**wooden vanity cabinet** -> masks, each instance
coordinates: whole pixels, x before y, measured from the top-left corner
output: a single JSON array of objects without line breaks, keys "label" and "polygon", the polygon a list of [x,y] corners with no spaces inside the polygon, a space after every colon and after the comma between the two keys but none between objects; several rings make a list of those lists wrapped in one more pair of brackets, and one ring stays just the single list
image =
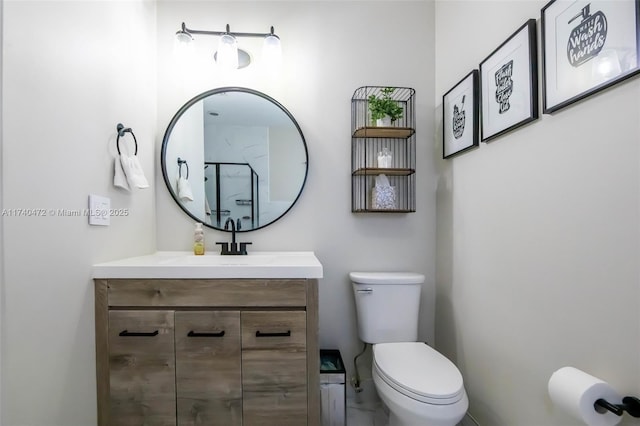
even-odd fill
[{"label": "wooden vanity cabinet", "polygon": [[293,426],[301,424],[300,419],[307,418],[307,387],[306,316],[304,311],[257,312],[247,311],[242,313],[242,358],[243,416],[245,424],[256,425]]},{"label": "wooden vanity cabinet", "polygon": [[242,393],[241,370],[240,321],[240,311],[175,311],[176,393],[176,416],[178,425],[242,426]]},{"label": "wooden vanity cabinet", "polygon": [[319,371],[317,279],[95,279],[95,286],[98,422],[100,426],[156,425],[259,426],[319,426]]},{"label": "wooden vanity cabinet", "polygon": [[110,385],[111,425],[143,425],[143,419],[150,424],[161,425],[175,425],[175,364],[174,341],[174,319],[172,311],[139,311],[124,310],[109,312],[108,318],[110,327],[108,332]]}]

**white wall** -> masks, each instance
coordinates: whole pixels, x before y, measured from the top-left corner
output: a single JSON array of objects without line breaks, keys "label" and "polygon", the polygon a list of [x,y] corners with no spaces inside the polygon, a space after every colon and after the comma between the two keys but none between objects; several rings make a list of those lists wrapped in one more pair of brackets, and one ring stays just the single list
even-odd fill
[{"label": "white wall", "polygon": [[[451,160],[440,160],[441,96],[528,18],[538,16],[546,1],[448,1],[432,2],[270,2],[32,1],[3,2],[2,208],[7,209],[83,209],[89,192],[111,197],[113,207],[129,209],[129,217],[113,218],[110,228],[88,227],[86,217],[3,217],[2,425],[69,426],[95,424],[95,375],[91,263],[154,251],[192,248],[192,221],[172,202],[158,169],[161,137],[174,112],[194,95],[215,87],[235,85],[261,90],[284,104],[299,122],[310,150],[309,176],[302,197],[286,217],[267,228],[240,236],[254,242],[252,250],[314,250],[326,267],[320,290],[321,347],[340,348],[350,370],[358,345],[354,309],[347,274],[351,270],[415,270],[428,276],[423,299],[434,294],[437,222],[437,347],[461,367],[471,399],[471,409],[484,426],[578,425],[553,407],[545,393],[549,374],[563,365],[574,365],[611,382],[621,393],[639,395],[639,268],[640,78],[629,81]],[[417,88],[418,144],[417,213],[404,215],[357,215],[350,213],[350,96],[362,85],[397,85]],[[284,67],[281,75],[262,75],[255,66],[228,76],[217,73],[209,59],[216,42],[199,42],[203,60],[190,68],[171,63],[172,36],[183,20],[192,28],[262,31],[273,25],[283,41]],[[155,188],[126,195],[110,185],[117,122],[133,127],[139,140],[142,165]],[[420,336],[433,342],[433,307],[423,302]],[[207,229],[208,248],[229,235]],[[257,56],[260,44],[242,40]]]},{"label": "white wall", "polygon": [[[4,223],[0,219],[0,423],[3,415],[2,403],[3,397],[3,391],[1,381],[3,365],[4,327],[6,323],[4,319],[4,303],[5,299],[4,292],[5,284],[4,267]],[[2,145],[3,136],[2,115],[3,105],[2,90],[2,86],[0,83],[0,182],[3,182],[5,181],[2,163],[2,154],[3,150]],[[0,82],[2,79],[2,65],[3,61],[2,54],[3,26],[4,28],[3,19],[4,2],[0,0]],[[3,208],[3,185],[0,183],[0,211]]]},{"label": "white wall", "polygon": [[[434,65],[433,2],[347,2],[27,1],[4,1],[3,32],[3,114],[2,207],[6,209],[85,209],[88,193],[109,196],[113,207],[130,209],[127,217],[113,217],[110,228],[88,227],[86,217],[40,216],[3,217],[4,269],[2,324],[2,426],[84,426],[96,423],[93,295],[91,264],[164,249],[192,249],[193,222],[173,203],[159,172],[160,141],[173,113],[192,96],[217,86],[238,85],[260,90],[280,101],[297,118],[309,146],[310,166],[306,188],[297,205],[284,218],[268,228],[242,235],[253,242],[253,250],[314,250],[326,267],[320,290],[321,346],[341,349],[348,366],[360,345],[356,337],[353,301],[347,275],[350,270],[415,270],[428,276],[423,297],[433,296],[435,269],[435,169],[433,159]],[[417,89],[417,213],[402,215],[355,215],[350,212],[350,99],[355,88],[365,85],[405,85]],[[266,31],[273,24],[283,41],[284,67],[281,75],[263,75],[252,67],[229,76],[217,74],[210,59],[214,39],[197,66],[183,69],[171,63],[173,35],[183,20],[192,28],[222,29],[228,22],[235,31]],[[154,188],[127,194],[111,187],[116,123],[121,122],[135,130],[142,165]],[[421,337],[433,342],[433,309],[424,303]],[[216,240],[228,238],[228,233],[206,230],[209,250]],[[257,54],[261,45],[248,41],[247,48]],[[398,44],[397,34],[415,42]]]},{"label": "white wall", "polygon": [[[309,176],[300,199],[284,218],[263,229],[240,235],[238,239],[254,242],[250,250],[313,250],[324,265],[324,278],[320,283],[320,347],[340,349],[350,371],[354,354],[361,349],[355,329],[355,313],[348,272],[356,270],[410,270],[424,273],[428,279],[423,296],[433,296],[435,252],[435,173],[433,157],[434,55],[433,3],[425,1],[317,2],[302,1],[216,2],[158,2],[158,133],[162,134],[176,110],[198,93],[221,86],[244,86],[264,92],[284,105],[298,121],[309,148]],[[416,89],[417,137],[417,212],[412,214],[351,214],[350,152],[350,99],[356,89],[366,85],[408,86]],[[227,76],[217,72],[211,59],[218,38],[196,37],[202,60],[192,68],[176,66],[171,57],[173,36],[184,20],[189,28],[219,30],[229,24],[232,31],[263,32],[273,25],[283,44],[282,73],[277,76],[262,74],[257,64]],[[190,250],[192,243],[192,223],[169,197],[159,172],[156,177],[157,192],[158,250]],[[425,302],[423,306],[421,336],[433,342],[433,307]],[[214,242],[229,239],[229,234],[208,229],[206,235],[208,250],[215,250]],[[261,43],[241,38],[239,43],[259,59]]]},{"label": "white wall", "polygon": [[[437,225],[437,347],[461,367],[471,399],[471,409],[484,426],[578,425],[552,406],[545,392],[549,374],[563,365],[574,365],[611,382],[622,393],[639,395],[639,266],[640,78],[636,78],[449,161],[440,160],[441,95],[476,65],[529,17],[538,18],[545,1],[436,1],[399,2],[275,2],[27,1],[3,2],[2,103],[2,208],[7,209],[83,209],[89,193],[110,196],[113,207],[130,209],[127,218],[113,218],[110,228],[88,227],[86,217],[2,217],[4,253],[2,293],[2,425],[84,426],[95,423],[95,374],[91,264],[163,249],[191,249],[193,225],[168,194],[158,168],[161,137],[174,112],[192,96],[215,87],[235,85],[261,90],[284,104],[299,122],[309,147],[309,175],[303,195],[286,217],[265,229],[241,235],[254,243],[252,250],[314,250],[326,268],[320,286],[321,347],[340,348],[349,368],[358,349],[353,302],[346,273],[352,270],[413,270],[427,274],[423,301],[434,293]],[[417,213],[404,215],[357,215],[350,213],[350,96],[362,85],[406,85],[417,89]],[[209,59],[216,42],[198,47],[206,60],[188,68],[171,63],[172,37],[183,20],[192,28],[262,31],[273,25],[283,41],[283,74],[265,76],[252,67],[229,76],[217,73]],[[117,122],[133,127],[139,141],[142,165],[155,188],[126,195],[110,185]],[[423,303],[420,336],[433,342],[433,307]],[[208,248],[229,235],[207,229]],[[246,39],[247,48],[257,54],[260,46]]]},{"label": "white wall", "polygon": [[[640,313],[639,232],[640,160],[640,77],[629,81],[515,131],[453,159],[439,161],[437,201],[437,347],[460,366],[471,401],[471,411],[484,426],[565,426],[582,424],[555,408],[547,395],[547,381],[554,370],[571,364],[611,383],[621,394],[640,395]],[[438,133],[434,148],[441,158],[442,95],[487,56],[530,17],[538,19],[546,1],[436,1],[436,110]],[[622,424],[635,424],[627,415]]]},{"label": "white wall", "polygon": [[[3,109],[2,208],[10,209],[44,209],[48,216],[3,216],[4,269],[2,317],[2,426],[87,426],[96,424],[96,408],[93,288],[91,278],[91,264],[151,252],[155,249],[155,193],[153,188],[126,194],[112,187],[116,124],[121,122],[134,130],[139,144],[139,157],[146,175],[153,185],[156,166],[155,3],[140,1],[4,1],[3,22]],[[91,193],[111,197],[111,207],[129,209],[127,217],[112,217],[110,227],[90,227],[86,216],[66,217],[55,214],[56,209],[80,210],[87,207],[87,196]]]}]

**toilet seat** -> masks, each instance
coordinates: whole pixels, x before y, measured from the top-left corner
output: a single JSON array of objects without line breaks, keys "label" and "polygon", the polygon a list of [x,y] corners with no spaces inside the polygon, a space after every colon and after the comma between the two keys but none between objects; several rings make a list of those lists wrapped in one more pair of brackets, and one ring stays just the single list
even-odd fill
[{"label": "toilet seat", "polygon": [[425,403],[437,405],[455,404],[463,397],[464,392],[462,376],[454,364],[441,354],[423,342],[401,342],[399,343],[383,343],[373,345],[373,360],[374,367],[382,380],[397,391],[406,396]]}]

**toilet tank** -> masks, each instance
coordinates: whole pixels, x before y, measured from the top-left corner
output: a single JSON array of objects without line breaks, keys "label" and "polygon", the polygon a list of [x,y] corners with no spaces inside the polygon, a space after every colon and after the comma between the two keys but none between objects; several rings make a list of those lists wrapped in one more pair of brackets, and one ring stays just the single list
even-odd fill
[{"label": "toilet tank", "polygon": [[417,340],[417,334],[421,288],[425,278],[422,274],[406,272],[351,272],[350,277],[354,293],[356,307],[358,334],[361,341],[373,344],[397,342],[412,342]]}]

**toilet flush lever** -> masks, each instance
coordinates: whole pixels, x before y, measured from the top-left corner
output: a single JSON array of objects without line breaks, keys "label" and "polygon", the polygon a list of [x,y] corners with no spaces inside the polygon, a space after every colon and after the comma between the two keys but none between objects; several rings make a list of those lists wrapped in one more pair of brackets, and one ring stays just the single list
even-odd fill
[{"label": "toilet flush lever", "polygon": [[364,289],[359,289],[355,291],[358,293],[369,294],[373,293],[373,289],[371,288],[368,288]]}]

